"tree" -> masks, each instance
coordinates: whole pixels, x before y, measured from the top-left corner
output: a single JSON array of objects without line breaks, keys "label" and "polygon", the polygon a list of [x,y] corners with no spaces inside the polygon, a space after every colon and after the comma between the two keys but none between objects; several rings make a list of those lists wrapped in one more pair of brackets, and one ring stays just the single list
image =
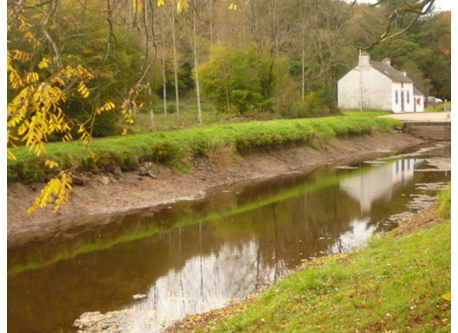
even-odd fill
[{"label": "tree", "polygon": [[[55,135],[65,141],[72,140],[75,135],[82,139],[88,149],[97,124],[96,119],[113,111],[117,105],[108,97],[117,94],[127,96],[123,99],[114,101],[125,106],[124,113],[129,119],[129,108],[134,105],[138,89],[146,77],[152,63],[150,57],[131,57],[132,53],[143,50],[128,31],[120,32],[115,29],[114,21],[120,18],[121,5],[118,1],[113,8],[110,0],[106,1],[106,7],[100,2],[87,3],[83,6],[74,6],[74,2],[63,0],[50,0],[39,3],[29,0],[8,2],[8,98],[7,117],[8,139],[8,159],[16,159],[10,148],[22,144],[38,157],[46,153],[45,144]],[[62,203],[68,202],[72,181],[71,176],[77,166],[69,170],[63,170],[54,162],[45,157],[44,164],[55,171],[56,175],[44,188],[30,209],[29,213],[54,201],[56,212]],[[122,69],[122,78],[117,76]],[[123,43],[127,43],[130,47],[124,47]],[[113,113],[108,119],[114,119]]]},{"label": "tree", "polygon": [[[74,66],[70,65],[63,66],[58,47],[48,32],[52,18],[57,9],[57,2],[48,2],[50,6],[40,5],[34,6],[27,2],[10,2],[8,6],[8,32],[13,31],[23,36],[26,52],[19,49],[8,49],[8,91],[10,95],[7,110],[8,147],[14,146],[22,141],[38,157],[45,151],[45,144],[49,136],[55,133],[62,133],[64,140],[72,140],[70,121],[62,110],[61,105],[67,98],[68,94],[73,91],[86,99],[90,93],[85,83],[95,78],[87,69],[79,65]],[[71,178],[68,172],[62,171],[49,182],[29,210],[30,213],[52,201],[52,196],[57,195],[55,202],[55,212],[63,202],[69,201],[68,189],[71,189]],[[80,124],[79,131],[83,140],[89,145],[90,135],[84,124]],[[44,48],[46,40],[50,46],[49,57],[39,58],[39,51]],[[113,103],[107,103],[95,111],[99,113],[114,108]],[[58,167],[57,163],[46,158],[45,163],[51,169]],[[24,13],[25,9],[30,9],[34,15],[29,18]],[[8,158],[15,159],[13,152],[8,148]],[[29,22],[35,19],[38,30]],[[33,33],[37,30],[43,33],[39,35]],[[28,65],[27,71],[24,65]]]}]

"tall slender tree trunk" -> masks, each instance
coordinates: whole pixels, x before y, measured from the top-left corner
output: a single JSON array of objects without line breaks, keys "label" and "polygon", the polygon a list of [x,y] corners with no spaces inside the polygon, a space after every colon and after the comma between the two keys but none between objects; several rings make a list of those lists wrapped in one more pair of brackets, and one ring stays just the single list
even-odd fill
[{"label": "tall slender tree trunk", "polygon": [[148,102],[150,111],[151,127],[153,131],[156,131],[157,129],[154,117],[154,112],[152,100],[152,95],[150,83],[148,81]]},{"label": "tall slender tree trunk", "polygon": [[301,99],[303,103],[305,100],[305,45],[304,40],[302,40],[301,47],[301,69],[302,73],[301,78]]},{"label": "tall slender tree trunk", "polygon": [[166,120],[167,118],[167,89],[166,91],[167,86],[166,67],[166,47],[165,28],[164,21],[162,21],[162,50],[162,67],[163,87],[163,102],[164,116]]},{"label": "tall slender tree trunk", "polygon": [[199,72],[198,68],[199,64],[198,61],[197,40],[197,30],[196,23],[197,17],[196,12],[197,8],[194,8],[193,22],[193,26],[194,54],[195,70],[196,90],[197,100],[198,112],[198,116],[199,124],[203,125],[202,124],[202,115],[201,106],[200,89]]},{"label": "tall slender tree trunk", "polygon": [[180,121],[180,114],[179,97],[178,76],[177,52],[176,31],[175,16],[176,18],[175,8],[173,8],[172,13],[172,37],[173,47],[172,45],[173,53],[173,59],[174,75],[175,89],[176,107],[177,119],[179,123]]}]

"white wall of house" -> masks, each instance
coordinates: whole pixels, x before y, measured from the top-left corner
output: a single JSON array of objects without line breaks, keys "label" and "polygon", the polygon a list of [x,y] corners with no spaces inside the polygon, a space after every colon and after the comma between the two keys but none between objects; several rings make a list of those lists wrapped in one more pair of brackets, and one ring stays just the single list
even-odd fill
[{"label": "white wall of house", "polygon": [[[414,112],[416,107],[415,102],[413,91],[413,83],[402,83],[392,82],[392,110],[394,113],[405,112]],[[416,111],[419,112],[419,110]]]},{"label": "white wall of house", "polygon": [[363,69],[364,76],[363,74],[362,105],[362,110],[387,110],[391,111],[391,106],[390,102],[391,98],[391,80],[384,75],[379,72],[371,67],[367,67]]},{"label": "white wall of house", "polygon": [[360,66],[358,65],[341,79],[338,83],[338,106],[344,110],[387,110],[391,111],[391,80],[379,72],[368,66]]},{"label": "white wall of house", "polygon": [[417,112],[424,112],[424,96],[422,95],[414,95],[414,103],[415,103],[414,107],[414,111]]}]

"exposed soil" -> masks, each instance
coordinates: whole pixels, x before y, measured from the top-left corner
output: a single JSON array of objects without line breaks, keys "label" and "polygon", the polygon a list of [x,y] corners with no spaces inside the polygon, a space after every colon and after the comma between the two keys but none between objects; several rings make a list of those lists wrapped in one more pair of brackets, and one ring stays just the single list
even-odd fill
[{"label": "exposed soil", "polygon": [[[101,213],[113,213],[138,208],[154,206],[179,200],[203,197],[212,188],[261,179],[301,170],[322,164],[330,164],[352,158],[367,156],[382,151],[397,150],[420,144],[423,140],[407,135],[393,135],[386,133],[376,133],[371,135],[360,136],[345,140],[334,140],[325,145],[317,146],[313,148],[308,145],[293,145],[271,149],[260,149],[243,153],[242,159],[234,160],[224,156],[216,157],[211,160],[202,158],[191,161],[191,173],[181,174],[171,167],[162,165],[153,165],[154,175],[140,176],[138,172],[131,172],[112,174],[101,174],[86,176],[87,180],[83,186],[75,185],[71,195],[71,200],[60,208],[54,215],[52,205],[28,215],[27,211],[45,184],[39,183],[22,183],[14,182],[8,183],[7,196],[8,221],[7,225],[8,239],[8,246],[24,241],[38,231],[47,232],[54,232],[59,229],[66,229],[74,216],[88,216]],[[79,223],[97,223],[95,219],[78,219]]]}]

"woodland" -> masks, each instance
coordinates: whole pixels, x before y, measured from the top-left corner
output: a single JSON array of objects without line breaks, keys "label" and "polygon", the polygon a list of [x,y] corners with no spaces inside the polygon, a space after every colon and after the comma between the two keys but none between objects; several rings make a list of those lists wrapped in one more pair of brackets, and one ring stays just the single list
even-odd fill
[{"label": "woodland", "polygon": [[[8,138],[8,159],[15,160],[12,147],[25,145],[36,157],[43,153],[47,142],[81,140],[88,148],[93,138],[128,134],[127,125],[146,113],[150,120],[148,131],[156,131],[155,117],[173,118],[180,129],[185,105],[196,105],[197,124],[203,125],[202,112],[211,112],[216,119],[222,115],[242,121],[252,119],[253,114],[273,114],[277,120],[339,114],[336,101],[336,81],[356,65],[360,50],[367,50],[376,62],[388,57],[395,68],[406,71],[418,89],[426,96],[432,95],[451,100],[451,13],[435,10],[434,0],[382,0],[374,5],[353,1],[331,0],[74,0],[7,0],[8,104],[7,122]],[[64,195],[71,186],[71,174],[63,170],[47,190],[55,194]],[[47,159],[43,162],[50,168],[59,168],[56,162]]]}]

